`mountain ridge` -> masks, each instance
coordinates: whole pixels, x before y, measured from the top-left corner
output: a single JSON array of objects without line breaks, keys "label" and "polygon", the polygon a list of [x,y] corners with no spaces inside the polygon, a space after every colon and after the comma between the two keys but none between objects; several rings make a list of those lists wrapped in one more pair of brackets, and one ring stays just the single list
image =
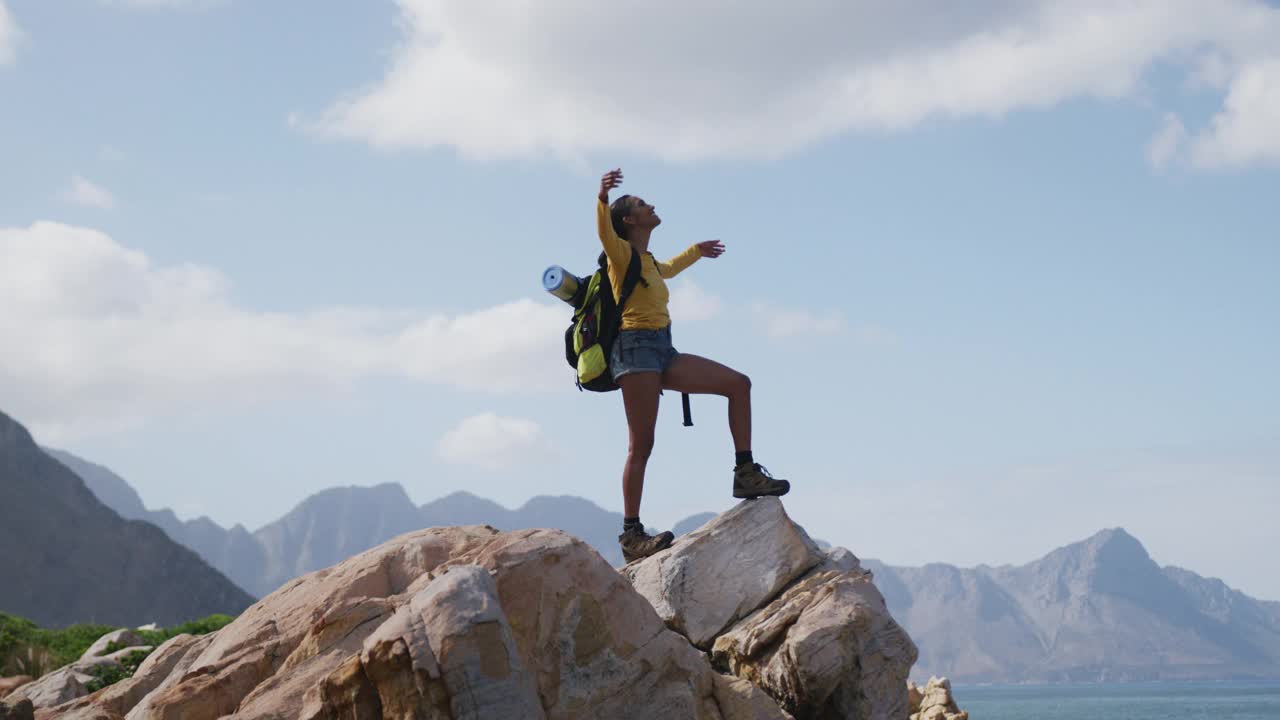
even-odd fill
[{"label": "mountain ridge", "polygon": [[622,514],[605,510],[584,498],[565,495],[538,495],[513,510],[466,491],[456,491],[416,507],[399,483],[384,483],[368,486],[348,485],[321,490],[304,498],[284,515],[251,532],[238,524],[227,530],[205,516],[183,522],[170,509],[150,510],[127,481],[108,469],[63,450],[44,448],[45,452],[84,478],[86,486],[123,517],[154,523],[175,541],[189,547],[251,594],[261,598],[292,578],[336,563],[405,532],[431,526],[485,524],[506,530],[546,527],[561,528],[587,541],[615,567],[624,564],[616,538],[622,524]]},{"label": "mountain ridge", "polygon": [[24,426],[0,411],[0,521],[0,604],[0,608],[49,627],[87,621],[134,626],[149,622],[174,624],[215,613],[237,613],[252,603],[252,599],[190,549],[177,542],[151,523],[123,518],[99,500],[78,475],[42,451]]},{"label": "mountain ridge", "polygon": [[1220,581],[1178,568],[1159,567],[1139,541],[1122,528],[1109,528],[1081,541],[1058,548],[1027,564],[964,568],[938,563],[915,568],[889,566],[875,560],[866,560],[891,609],[921,646],[918,673],[946,675],[960,682],[1032,682],[1206,679],[1280,679],[1280,603],[1254,599]]}]

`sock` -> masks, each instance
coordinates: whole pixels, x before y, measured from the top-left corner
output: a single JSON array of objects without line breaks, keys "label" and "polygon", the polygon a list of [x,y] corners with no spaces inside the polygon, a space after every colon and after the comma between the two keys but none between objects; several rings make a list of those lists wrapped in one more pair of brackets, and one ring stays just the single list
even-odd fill
[{"label": "sock", "polygon": [[748,450],[736,452],[735,456],[736,458],[735,463],[735,467],[744,465],[745,464],[750,464],[754,463],[752,451]]},{"label": "sock", "polygon": [[643,525],[641,524],[639,516],[628,518],[624,517],[624,523],[623,527],[625,531],[633,529],[643,529]]}]

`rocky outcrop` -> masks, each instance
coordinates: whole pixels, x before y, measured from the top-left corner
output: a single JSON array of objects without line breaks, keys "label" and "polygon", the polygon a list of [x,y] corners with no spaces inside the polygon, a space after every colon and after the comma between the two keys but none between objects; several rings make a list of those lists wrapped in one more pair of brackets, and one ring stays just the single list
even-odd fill
[{"label": "rocky outcrop", "polygon": [[672,628],[686,634],[695,645],[711,647],[714,665],[760,687],[797,718],[846,718],[898,720],[907,714],[906,679],[918,652],[904,630],[891,618],[883,598],[853,553],[839,547],[824,555],[797,524],[793,523],[776,497],[742,503],[679,541],[668,551],[628,566],[624,571]]},{"label": "rocky outcrop", "polygon": [[56,714],[45,714],[44,717],[56,717],[65,720],[108,720],[121,717],[136,706],[174,672],[179,662],[200,639],[192,635],[184,634],[170,639],[149,655],[138,668],[130,679],[113,684],[94,694],[59,706]]},{"label": "rocky outcrop", "polygon": [[641,595],[648,599],[668,626],[684,635],[696,646],[708,650],[715,637],[732,622],[743,617],[775,596],[783,587],[823,560],[824,555],[801,528],[789,520],[777,498],[764,498],[754,502],[744,502],[680,540],[667,551],[628,566],[623,571]]},{"label": "rocky outcrop", "polygon": [[[89,687],[97,675],[106,671],[122,671],[125,659],[135,652],[151,653],[152,647],[141,645],[142,639],[131,630],[123,629],[105,634],[92,644],[77,661],[47,674],[14,690],[7,699],[11,703],[24,699],[30,700],[36,708],[46,708],[64,704],[90,694]],[[108,650],[113,645],[131,645],[114,651]]]},{"label": "rocky outcrop", "polygon": [[908,682],[908,691],[910,715],[909,720],[968,720],[968,713],[959,709],[951,695],[950,681],[946,678],[931,677],[924,688],[920,688],[913,683]]},{"label": "rocky outcrop", "polygon": [[[905,718],[906,671],[916,650],[883,610],[883,602],[850,552],[822,554],[786,516],[779,501],[772,499],[741,504],[665,552],[618,572],[586,543],[557,530],[498,531],[486,526],[435,528],[408,533],[330,568],[293,580],[253,606],[221,631],[197,638],[175,638],[159,648],[134,676],[87,698],[38,710],[38,717],[77,720],[261,718],[416,718],[437,719],[688,718],[696,720],[780,720],[794,718]],[[720,602],[710,612],[694,606],[719,594],[740,593],[750,601]],[[717,649],[719,672],[685,632],[693,632],[699,644]],[[629,578],[652,578],[640,592]],[[688,586],[716,582],[713,589]]]}]

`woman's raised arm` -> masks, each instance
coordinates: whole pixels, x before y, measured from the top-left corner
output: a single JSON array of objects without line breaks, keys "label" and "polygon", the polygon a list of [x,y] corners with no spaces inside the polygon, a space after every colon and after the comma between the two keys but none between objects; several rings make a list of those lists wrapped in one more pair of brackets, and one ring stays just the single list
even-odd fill
[{"label": "woman's raised arm", "polygon": [[622,183],[622,173],[620,169],[613,169],[602,176],[597,206],[597,218],[598,234],[605,252],[610,262],[620,269],[625,269],[631,260],[631,248],[629,244],[618,236],[613,227],[609,204],[609,191]]}]

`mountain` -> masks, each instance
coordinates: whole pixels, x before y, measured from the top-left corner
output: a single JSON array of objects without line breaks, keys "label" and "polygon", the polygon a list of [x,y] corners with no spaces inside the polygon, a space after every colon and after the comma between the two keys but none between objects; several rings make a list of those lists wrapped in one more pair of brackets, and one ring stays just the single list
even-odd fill
[{"label": "mountain", "polygon": [[960,682],[1006,682],[1280,678],[1280,603],[1255,600],[1216,581],[1182,569],[1158,566],[1138,540],[1122,529],[1109,529],[1022,566],[959,568],[941,563],[906,569],[866,560],[892,611],[918,643],[921,654],[916,670],[922,675],[946,675]]},{"label": "mountain", "polygon": [[252,603],[252,598],[190,550],[169,538],[162,530],[146,522],[125,519],[99,501],[78,475],[42,451],[22,425],[0,412],[0,549],[0,610],[29,618],[43,626],[59,626],[86,621],[134,626],[150,622],[174,624],[216,613],[238,613]]},{"label": "mountain", "polygon": [[[295,577],[339,562],[407,531],[433,526],[490,525],[501,530],[552,528],[564,530],[590,543],[615,567],[624,564],[617,541],[623,517],[581,498],[570,496],[535,496],[515,511],[466,492],[457,492],[416,507],[399,484],[333,488],[309,496],[282,517],[251,533],[239,524],[228,530],[205,517],[181,522],[171,510],[147,510],[135,490],[122,478],[108,469],[61,450],[46,448],[46,452],[80,476],[99,499],[125,518],[147,521],[159,527],[172,539],[194,551],[249,593],[261,598]],[[706,512],[679,522],[682,532],[698,527],[714,515]]]},{"label": "mountain", "polygon": [[513,510],[466,492],[456,492],[416,508],[399,484],[384,484],[371,487],[350,487],[329,489],[308,497],[286,515],[252,534],[266,556],[266,565],[250,572],[234,567],[230,569],[234,576],[241,577],[250,591],[263,596],[294,577],[329,566],[405,532],[433,526],[488,525],[504,531],[532,528],[557,528],[587,541],[615,567],[624,563],[616,540],[623,520],[621,514],[607,511],[584,499],[571,496],[537,496]]},{"label": "mountain", "polygon": [[256,578],[266,563],[262,546],[243,526],[238,524],[228,530],[206,517],[182,521],[170,509],[148,510],[137,493],[125,480],[109,469],[78,457],[68,452],[46,447],[44,451],[77,474],[100,501],[125,519],[145,521],[160,528],[173,540],[194,551],[208,563],[220,571],[242,588],[250,588],[249,578]]}]

